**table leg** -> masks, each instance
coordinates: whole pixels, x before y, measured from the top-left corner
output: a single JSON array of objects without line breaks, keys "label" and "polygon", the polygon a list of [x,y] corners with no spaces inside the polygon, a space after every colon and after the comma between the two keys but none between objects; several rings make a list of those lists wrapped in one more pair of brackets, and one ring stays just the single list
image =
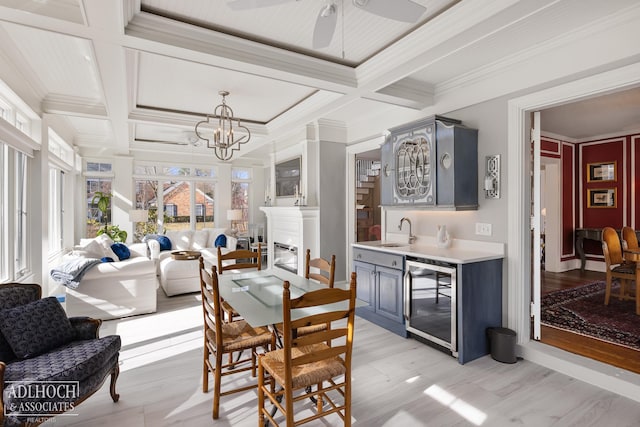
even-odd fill
[{"label": "table leg", "polygon": [[576,251],[578,254],[580,258],[581,262],[581,271],[585,271],[586,261],[583,244],[584,240],[584,236],[583,235],[579,233],[577,236],[576,243]]}]

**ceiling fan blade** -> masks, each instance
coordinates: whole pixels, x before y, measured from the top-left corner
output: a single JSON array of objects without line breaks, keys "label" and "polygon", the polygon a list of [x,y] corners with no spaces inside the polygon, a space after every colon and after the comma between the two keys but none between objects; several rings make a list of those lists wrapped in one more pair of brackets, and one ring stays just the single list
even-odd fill
[{"label": "ceiling fan blade", "polygon": [[396,0],[392,1],[386,0],[353,0],[354,5],[357,7],[382,17],[404,22],[411,23],[416,23],[426,10],[427,8],[410,0]]},{"label": "ceiling fan blade", "polygon": [[259,8],[268,7],[291,2],[299,0],[235,0],[227,3],[228,7],[233,10],[247,10]]},{"label": "ceiling fan blade", "polygon": [[323,48],[329,46],[336,28],[337,18],[336,8],[335,4],[331,4],[321,9],[317,17],[313,35],[312,45],[314,49]]}]

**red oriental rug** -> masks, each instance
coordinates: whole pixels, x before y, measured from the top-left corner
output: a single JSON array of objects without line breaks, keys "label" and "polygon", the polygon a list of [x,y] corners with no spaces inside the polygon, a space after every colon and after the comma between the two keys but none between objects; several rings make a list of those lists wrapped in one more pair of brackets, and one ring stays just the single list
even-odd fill
[{"label": "red oriental rug", "polygon": [[604,305],[605,282],[601,281],[569,289],[561,290],[544,295],[541,299],[541,324],[555,327],[588,336],[626,346],[640,351],[640,316],[635,314],[635,302],[629,300],[621,301],[613,295],[618,292],[618,283],[614,281],[611,299],[608,306]]}]

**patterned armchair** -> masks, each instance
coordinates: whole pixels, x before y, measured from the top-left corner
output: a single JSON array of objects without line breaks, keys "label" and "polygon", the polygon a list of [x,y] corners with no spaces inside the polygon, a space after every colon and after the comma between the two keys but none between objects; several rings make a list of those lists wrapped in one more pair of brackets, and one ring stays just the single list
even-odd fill
[{"label": "patterned armchair", "polygon": [[31,426],[40,424],[50,417],[59,414],[71,414],[75,407],[100,388],[108,376],[111,375],[110,394],[115,403],[120,398],[115,389],[116,381],[119,373],[118,360],[121,345],[120,336],[114,335],[98,338],[98,329],[103,321],[85,317],[68,318],[62,307],[55,297],[41,298],[41,289],[38,284],[0,284],[0,384],[2,391],[0,402],[3,410],[0,414],[0,426]]}]

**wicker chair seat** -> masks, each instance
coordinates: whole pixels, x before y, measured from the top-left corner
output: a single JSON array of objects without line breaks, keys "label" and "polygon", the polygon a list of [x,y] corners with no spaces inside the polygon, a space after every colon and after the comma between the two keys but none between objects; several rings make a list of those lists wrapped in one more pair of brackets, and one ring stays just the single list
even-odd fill
[{"label": "wicker chair seat", "polygon": [[[312,386],[323,382],[346,373],[346,368],[343,361],[340,357],[337,357],[320,361],[292,367],[292,385],[294,389]],[[281,384],[285,382],[284,350],[280,349],[265,354],[261,360],[265,370],[271,374]],[[325,343],[314,344],[314,345],[297,348],[292,348],[292,358],[294,359],[304,354],[318,352],[329,348]]]},{"label": "wicker chair seat", "polygon": [[[253,328],[244,320],[240,320],[229,323],[222,323],[222,335],[223,349],[219,349],[223,352],[228,352],[244,350],[254,347],[268,345],[271,343],[271,337],[269,329],[265,327]],[[209,329],[205,332],[210,343],[215,343],[215,330]]]}]

